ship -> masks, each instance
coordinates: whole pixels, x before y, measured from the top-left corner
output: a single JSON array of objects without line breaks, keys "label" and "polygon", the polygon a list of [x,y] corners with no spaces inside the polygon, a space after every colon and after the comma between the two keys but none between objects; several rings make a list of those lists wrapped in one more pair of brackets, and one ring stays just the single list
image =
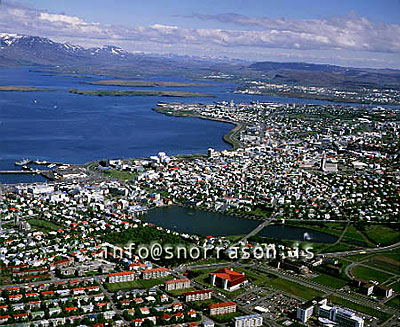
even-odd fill
[{"label": "ship", "polygon": [[23,166],[31,163],[31,160],[26,158],[19,161],[16,161],[15,164],[17,166]]},{"label": "ship", "polygon": [[38,159],[39,160],[35,160],[34,163],[34,164],[39,165],[46,165],[50,164],[50,162],[43,160],[45,161],[42,161]]},{"label": "ship", "polygon": [[308,240],[306,241],[311,240],[311,238],[308,232],[305,232],[303,235],[304,240]]}]

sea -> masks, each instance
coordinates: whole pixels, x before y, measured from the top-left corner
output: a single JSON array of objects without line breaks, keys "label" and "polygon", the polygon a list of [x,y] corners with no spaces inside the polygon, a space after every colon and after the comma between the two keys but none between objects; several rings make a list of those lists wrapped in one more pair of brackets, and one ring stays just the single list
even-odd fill
[{"label": "sea", "polygon": [[[171,117],[151,110],[160,102],[211,103],[217,101],[229,101],[242,102],[259,101],[289,103],[328,103],[324,101],[266,96],[254,96],[232,93],[239,86],[235,83],[208,81],[196,81],[170,76],[147,78],[143,80],[170,81],[196,83],[205,83],[206,86],[156,88],[160,90],[174,90],[214,94],[215,98],[197,97],[185,98],[149,96],[120,97],[108,96],[101,97],[68,93],[68,89],[99,90],[126,89],[155,89],[150,87],[141,87],[137,88],[91,85],[86,82],[114,78],[108,76],[90,75],[66,76],[48,73],[44,67],[0,68],[0,85],[12,85],[54,89],[46,92],[8,92],[0,91],[0,170],[15,170],[14,162],[26,158],[68,163],[84,163],[95,160],[109,158],[130,158],[147,157],[162,151],[169,155],[182,154],[205,153],[209,147],[219,150],[229,149],[230,145],[223,141],[223,136],[234,126],[230,124],[190,117]],[[45,180],[40,175],[0,175],[0,183],[26,183]]]}]

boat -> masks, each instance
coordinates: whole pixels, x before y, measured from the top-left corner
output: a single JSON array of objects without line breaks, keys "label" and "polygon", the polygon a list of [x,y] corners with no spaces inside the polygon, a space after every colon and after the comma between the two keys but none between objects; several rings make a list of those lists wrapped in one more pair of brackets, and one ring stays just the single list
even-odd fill
[{"label": "boat", "polygon": [[39,160],[35,160],[34,163],[34,164],[39,165],[46,165],[50,164],[50,162],[43,160],[44,161]]},{"label": "boat", "polygon": [[32,168],[25,165],[23,165],[22,168],[22,170],[27,171],[32,171],[33,169]]},{"label": "boat", "polygon": [[307,240],[311,240],[311,238],[308,232],[305,232],[303,235],[303,239],[309,241]]},{"label": "boat", "polygon": [[47,167],[51,169],[57,166],[56,164],[52,163],[53,164],[49,164]]},{"label": "boat", "polygon": [[32,162],[30,159],[25,158],[19,161],[16,161],[15,164],[17,166],[23,166],[28,164]]}]

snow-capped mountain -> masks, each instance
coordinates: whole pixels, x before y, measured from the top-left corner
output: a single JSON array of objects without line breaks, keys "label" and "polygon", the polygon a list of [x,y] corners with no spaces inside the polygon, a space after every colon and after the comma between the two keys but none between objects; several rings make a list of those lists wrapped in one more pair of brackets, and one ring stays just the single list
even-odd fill
[{"label": "snow-capped mountain", "polygon": [[120,60],[126,60],[130,54],[121,48],[109,45],[97,48],[93,48],[87,49],[80,46],[69,43],[58,43],[43,37],[23,35],[0,33],[0,65],[2,60],[13,61],[24,64],[30,63],[35,64],[57,64],[70,63],[78,61],[109,60],[113,61]]}]

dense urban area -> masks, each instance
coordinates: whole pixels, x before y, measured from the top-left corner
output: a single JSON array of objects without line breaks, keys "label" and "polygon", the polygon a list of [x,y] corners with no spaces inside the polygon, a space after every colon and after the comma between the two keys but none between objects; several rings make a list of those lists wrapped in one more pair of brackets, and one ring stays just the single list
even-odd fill
[{"label": "dense urban area", "polygon": [[[232,101],[209,104],[159,103],[155,110],[163,114],[180,117],[197,117],[231,123],[235,127],[224,137],[233,150],[216,151],[210,147],[207,154],[173,156],[162,152],[148,158],[102,160],[83,165],[37,162],[52,167],[45,170],[49,183],[1,185],[0,280],[0,324],[10,326],[206,326],[256,327],[261,326],[398,326],[400,322],[400,256],[399,214],[400,210],[400,114],[398,110],[375,106],[260,103],[236,103]],[[149,211],[165,206],[180,206],[256,220],[260,225],[247,234],[230,236],[192,235],[153,225],[144,219]],[[337,237],[334,243],[315,243],[306,236],[297,243],[260,236],[259,232],[268,225],[302,226]],[[138,251],[140,245],[151,245],[153,241],[172,246],[172,255],[168,259],[162,249],[160,258],[142,257]],[[340,93],[341,98],[362,100],[385,99],[382,104],[398,101],[398,94],[388,92],[361,94]],[[276,85],[255,83],[241,92],[256,94],[260,89],[275,90]],[[185,249],[198,249],[190,256],[178,257],[178,244]],[[256,255],[260,249],[269,249],[273,256]],[[297,252],[306,253],[312,248],[312,255],[292,255]],[[20,162],[29,170],[30,161]],[[251,255],[234,256],[238,252]],[[304,93],[315,91],[308,87]],[[293,90],[279,87],[284,92]]]}]

